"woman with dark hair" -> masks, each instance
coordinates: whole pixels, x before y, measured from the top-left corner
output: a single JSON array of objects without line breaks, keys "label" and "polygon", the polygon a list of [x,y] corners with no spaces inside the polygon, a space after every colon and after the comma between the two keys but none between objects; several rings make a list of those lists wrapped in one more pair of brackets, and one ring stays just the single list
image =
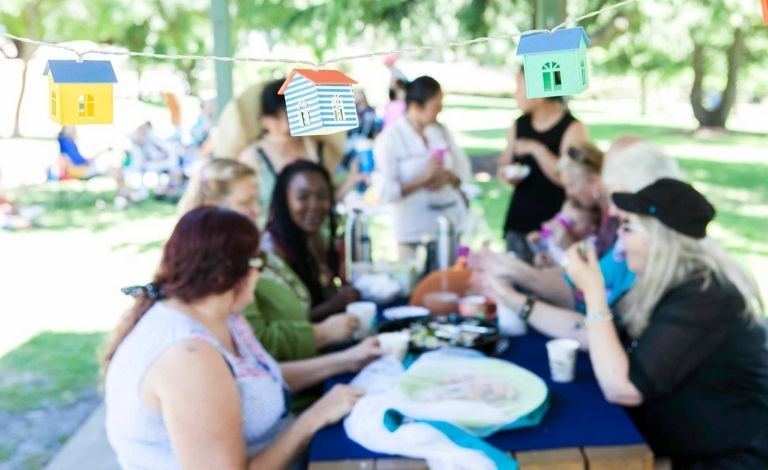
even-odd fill
[{"label": "woman with dark hair", "polygon": [[434,237],[437,233],[437,221],[439,216],[447,217],[460,232],[463,228],[467,214],[466,203],[458,187],[471,179],[471,171],[469,161],[461,148],[457,146],[449,130],[436,121],[441,110],[443,93],[438,82],[431,77],[422,76],[409,83],[406,92],[406,114],[382,132],[375,144],[376,161],[381,161],[383,169],[382,201],[394,204],[393,220],[396,238],[400,246],[401,259],[411,258],[416,244],[421,242],[424,237]]},{"label": "woman with dark hair", "polygon": [[[358,325],[356,317],[344,314],[331,315],[321,322],[311,323],[309,316],[311,305],[309,293],[296,273],[279,257],[271,252],[265,252],[266,264],[257,284],[255,294],[255,301],[242,312],[262,345],[278,361],[298,360],[314,357],[329,346],[348,343]],[[192,176],[184,196],[179,204],[180,215],[203,205],[214,205],[233,210],[255,221],[261,210],[258,203],[258,189],[255,171],[247,165],[230,159],[213,159]],[[299,406],[301,400],[294,400],[293,404]]]},{"label": "woman with dark hair", "polygon": [[336,219],[334,212],[334,191],[329,174],[321,165],[307,161],[297,161],[285,167],[277,178],[264,237],[262,241],[262,250],[276,253],[302,282],[296,289],[297,296],[307,296],[311,307],[309,318],[314,322],[319,322],[336,313],[344,311],[348,303],[358,300],[359,294],[353,287],[346,285],[338,289],[334,283],[341,275],[340,257],[335,243]]},{"label": "woman with dark hair", "polygon": [[337,386],[295,420],[288,410],[290,392],[308,388],[335,374],[356,370],[382,352],[372,339],[346,351],[308,360],[277,364],[262,347],[239,312],[253,300],[253,291],[264,262],[259,253],[259,233],[252,221],[234,211],[208,206],[194,209],[181,218],[165,246],[161,262],[152,284],[125,290],[137,297],[136,303],[117,329],[105,356],[106,432],[122,468],[294,468],[314,432],[346,415],[362,392],[348,386]]},{"label": "woman with dark hair", "polygon": [[521,68],[517,75],[516,100],[523,114],[514,122],[507,135],[507,144],[498,161],[498,175],[501,180],[515,187],[507,212],[504,231],[508,251],[514,251],[518,257],[530,262],[533,257],[526,240],[528,233],[538,229],[543,222],[549,220],[561,209],[565,196],[557,167],[560,155],[564,155],[569,148],[587,140],[587,131],[584,124],[575,119],[565,105],[561,97],[529,99],[526,94],[524,73]]}]

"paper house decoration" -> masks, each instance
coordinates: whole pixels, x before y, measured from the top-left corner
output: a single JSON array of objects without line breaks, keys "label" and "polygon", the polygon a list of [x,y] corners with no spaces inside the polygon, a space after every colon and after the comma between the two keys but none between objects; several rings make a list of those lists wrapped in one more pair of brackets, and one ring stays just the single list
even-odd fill
[{"label": "paper house decoration", "polygon": [[295,136],[314,135],[322,135],[346,131],[358,127],[358,122],[354,96],[352,85],[358,83],[340,71],[332,70],[294,69],[289,75],[283,84],[278,93],[285,96],[287,113],[291,135]]},{"label": "paper house decoration", "polygon": [[763,14],[764,20],[764,24],[768,26],[768,0],[761,0]]},{"label": "paper house decoration", "polygon": [[590,43],[588,36],[582,27],[571,28],[558,30],[552,33],[548,32],[537,32],[523,35],[520,39],[517,51],[518,56],[523,55],[526,90],[528,98],[537,98],[570,95],[578,94],[588,88],[589,79],[586,49]]},{"label": "paper house decoration", "polygon": [[84,60],[80,62],[73,60],[49,60],[44,73],[48,75],[49,87],[49,114],[51,119],[62,125],[87,124],[110,124],[113,120],[113,84],[117,82],[116,76],[110,61]]}]

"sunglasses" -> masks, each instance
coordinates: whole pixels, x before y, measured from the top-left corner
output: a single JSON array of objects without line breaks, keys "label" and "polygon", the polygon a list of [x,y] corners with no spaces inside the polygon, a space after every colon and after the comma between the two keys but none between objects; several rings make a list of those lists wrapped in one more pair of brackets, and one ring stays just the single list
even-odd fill
[{"label": "sunglasses", "polygon": [[249,259],[248,262],[249,267],[256,269],[260,273],[265,269],[267,264],[266,260],[266,256],[264,252],[260,252],[254,257]]},{"label": "sunglasses", "polygon": [[594,169],[598,169],[598,165],[595,161],[590,160],[586,153],[582,151],[576,147],[570,147],[567,151],[567,156],[573,160],[579,163]]},{"label": "sunglasses", "polygon": [[636,233],[645,231],[645,227],[638,223],[633,223],[626,219],[622,219],[619,228],[621,232],[628,233]]}]

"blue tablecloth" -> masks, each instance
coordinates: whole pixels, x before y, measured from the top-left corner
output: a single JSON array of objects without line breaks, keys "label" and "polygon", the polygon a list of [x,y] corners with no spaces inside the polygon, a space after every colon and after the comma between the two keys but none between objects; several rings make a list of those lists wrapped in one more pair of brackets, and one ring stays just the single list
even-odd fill
[{"label": "blue tablecloth", "polygon": [[[529,370],[543,378],[550,390],[550,409],[538,427],[501,432],[487,438],[491,444],[501,449],[511,451],[539,450],[588,446],[611,446],[641,444],[645,441],[621,406],[610,405],[602,395],[595,378],[587,354],[579,353],[577,361],[576,377],[573,382],[565,384],[554,383],[550,380],[545,346],[546,338],[534,331],[525,336],[511,338],[509,349],[501,357]],[[374,453],[355,443],[347,437],[342,425],[338,423],[322,430],[315,435],[310,447],[310,461],[353,459],[369,459],[390,458],[394,456]],[[327,388],[338,382],[347,383],[352,379],[353,375],[344,375],[328,381]]]}]

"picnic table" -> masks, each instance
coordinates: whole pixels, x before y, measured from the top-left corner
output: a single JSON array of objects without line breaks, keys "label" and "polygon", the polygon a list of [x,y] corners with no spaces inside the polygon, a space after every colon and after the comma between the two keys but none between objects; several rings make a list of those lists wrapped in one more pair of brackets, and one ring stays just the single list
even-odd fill
[{"label": "picnic table", "polygon": [[[516,456],[521,469],[574,469],[607,470],[653,469],[653,454],[623,408],[607,402],[599,388],[586,353],[578,353],[575,381],[568,383],[555,383],[550,380],[545,344],[548,338],[531,331],[527,335],[511,338],[509,348],[499,356],[529,370],[544,379],[550,391],[550,408],[539,426],[499,432],[486,439],[489,443]],[[341,422],[319,431],[312,440],[309,451],[310,470],[344,470],[405,469],[412,470],[428,468],[425,461],[375,453],[348,439]],[[325,385],[329,388],[337,383],[348,383],[354,375],[348,374],[328,380]]]}]

